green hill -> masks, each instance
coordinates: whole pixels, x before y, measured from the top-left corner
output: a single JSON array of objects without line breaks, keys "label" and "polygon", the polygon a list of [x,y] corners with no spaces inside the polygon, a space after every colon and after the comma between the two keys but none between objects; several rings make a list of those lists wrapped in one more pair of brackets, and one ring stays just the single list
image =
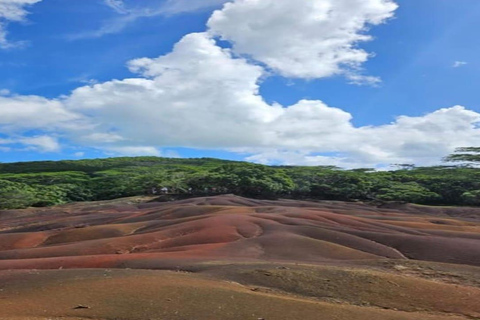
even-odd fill
[{"label": "green hill", "polygon": [[407,167],[401,170],[384,172],[367,169],[345,170],[333,167],[268,166],[243,162],[222,160],[209,158],[189,159],[150,157],[122,157],[115,158],[69,161],[44,161],[34,162],[0,163],[0,208],[6,209],[21,208],[32,206],[47,206],[76,201],[106,200],[129,196],[150,195],[165,193],[189,196],[229,193],[250,197],[265,198],[289,197],[328,200],[365,200],[400,201],[424,204],[455,205],[480,205],[480,170],[475,168],[446,166],[421,168]]}]

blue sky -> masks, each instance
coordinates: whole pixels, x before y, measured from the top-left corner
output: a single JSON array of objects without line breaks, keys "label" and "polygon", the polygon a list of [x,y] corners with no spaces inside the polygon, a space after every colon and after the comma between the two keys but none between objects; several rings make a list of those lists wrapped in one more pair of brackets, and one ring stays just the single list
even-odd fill
[{"label": "blue sky", "polygon": [[[346,167],[373,166],[379,167],[398,162],[433,164],[457,147],[480,144],[479,122],[480,44],[476,39],[480,24],[480,3],[476,0],[369,0],[371,7],[362,7],[359,0],[344,0],[330,8],[333,13],[352,8],[361,25],[353,27],[334,15],[324,21],[315,21],[307,27],[288,18],[288,5],[301,4],[296,0],[265,0],[263,9],[253,0],[233,0],[228,10],[222,9],[224,1],[150,0],[146,1],[62,0],[25,0],[25,4],[15,8],[28,11],[14,17],[0,12],[1,29],[6,35],[0,54],[0,89],[4,96],[0,103],[0,158],[1,162],[53,159],[70,159],[147,154],[188,157],[215,157],[277,164],[338,165]],[[333,37],[345,45],[303,55],[292,54],[292,58],[300,61],[299,65],[289,66],[278,53],[294,47],[296,36],[321,48]],[[131,83],[126,87],[122,81],[129,78],[156,82],[155,95],[147,83],[135,84],[135,93],[123,96],[122,90],[132,90]],[[250,34],[235,32],[245,27],[245,14],[269,21],[256,29],[252,19]],[[346,45],[371,54],[367,59],[348,61]],[[192,62],[213,66],[211,76],[202,75],[197,68],[181,69]],[[176,88],[174,81],[191,84],[181,91],[188,99],[169,93]],[[224,62],[217,62],[215,49],[231,48]],[[332,5],[333,0],[305,0],[305,6]],[[293,12],[299,21],[313,19],[300,10]],[[222,71],[231,63],[242,64],[230,74]],[[137,71],[127,64],[145,57],[151,60],[137,64]],[[352,41],[359,34],[372,36],[370,41]],[[332,63],[328,58],[332,53],[347,63]],[[200,49],[208,51],[215,59],[194,54]],[[9,0],[0,0],[0,10],[9,10]],[[172,51],[174,46],[186,36],[182,50]],[[340,70],[329,72],[315,66],[329,65]],[[221,86],[230,80],[239,90]],[[207,37],[188,37],[209,31]],[[360,83],[352,84],[354,76],[361,76]],[[276,37],[272,36],[277,29],[286,31]],[[257,47],[258,38],[269,45]],[[163,55],[171,58],[158,61],[154,59]],[[252,81],[258,85],[258,93],[251,87]],[[89,100],[100,101],[93,109]],[[166,70],[176,70],[183,75],[171,74]],[[145,97],[145,84],[152,96]],[[213,97],[203,100],[206,91]],[[216,41],[212,46],[202,40]],[[303,99],[317,103],[302,104]],[[111,86],[113,78],[121,81]],[[194,106],[198,98],[202,106]],[[134,110],[145,117],[136,117]],[[36,123],[43,116],[49,118]],[[306,50],[303,45],[297,51]]]}]

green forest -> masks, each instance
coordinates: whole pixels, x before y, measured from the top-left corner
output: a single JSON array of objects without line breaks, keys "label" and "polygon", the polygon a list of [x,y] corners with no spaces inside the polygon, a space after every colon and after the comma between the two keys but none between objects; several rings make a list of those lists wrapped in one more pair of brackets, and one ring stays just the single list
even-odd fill
[{"label": "green forest", "polygon": [[[416,167],[412,165],[399,165],[398,170],[388,171],[376,171],[372,169],[345,170],[334,167],[272,166],[207,158],[195,159],[175,159],[155,157],[130,157],[69,161],[50,161],[7,163],[0,163],[0,209],[11,209],[49,206],[71,202],[105,200],[142,195],[157,195],[166,194],[187,197],[230,193],[247,197],[271,199],[280,198],[355,201],[394,201],[433,205],[454,205],[475,206],[480,205],[480,170],[471,163],[480,162],[479,148],[463,148],[445,159],[447,165],[431,167]],[[460,165],[451,165],[458,161]]]}]

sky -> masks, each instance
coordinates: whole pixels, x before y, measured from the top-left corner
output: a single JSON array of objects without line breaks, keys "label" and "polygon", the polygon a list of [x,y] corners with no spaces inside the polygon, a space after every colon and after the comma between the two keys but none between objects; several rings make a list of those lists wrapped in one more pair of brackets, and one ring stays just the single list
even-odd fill
[{"label": "sky", "polygon": [[346,168],[387,168],[393,164],[435,165],[458,147],[480,146],[480,43],[477,39],[480,28],[480,0],[93,0],[0,0],[0,162],[96,158],[117,156],[212,157],[276,165],[334,165]]}]

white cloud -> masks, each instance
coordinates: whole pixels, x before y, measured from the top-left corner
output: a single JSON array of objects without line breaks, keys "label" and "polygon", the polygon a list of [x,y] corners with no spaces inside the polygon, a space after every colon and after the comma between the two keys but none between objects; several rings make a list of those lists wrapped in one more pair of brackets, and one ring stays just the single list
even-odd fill
[{"label": "white cloud", "polygon": [[[129,146],[134,145],[160,147],[179,146],[201,148],[217,148],[251,154],[249,160],[262,162],[332,164],[350,167],[395,163],[434,163],[457,147],[478,144],[480,132],[476,125],[480,120],[479,114],[459,106],[443,109],[418,117],[398,117],[395,122],[384,126],[356,127],[352,125],[352,115],[340,109],[330,107],[320,101],[303,100],[291,106],[268,105],[259,94],[259,82],[263,75],[263,69],[240,58],[234,58],[228,49],[221,49],[205,33],[189,34],[181,40],[170,54],[154,59],[143,58],[129,62],[130,69],[144,77],[113,81],[77,89],[64,101],[69,110],[90,115],[97,125],[96,130],[114,134],[118,141],[102,141],[99,145]],[[324,153],[337,154],[332,156]]]},{"label": "white cloud", "polygon": [[212,34],[233,43],[234,51],[239,54],[245,54],[263,63],[283,76],[308,79],[329,77],[335,75],[345,75],[355,83],[364,81],[376,83],[380,79],[373,77],[361,77],[361,65],[368,60],[370,54],[357,46],[358,44],[372,39],[366,32],[369,26],[380,24],[391,18],[398,6],[392,0],[325,0],[321,1],[311,0],[296,1],[290,0],[283,1],[273,0],[236,0],[232,3],[227,3],[222,10],[215,11],[207,24]]},{"label": "white cloud", "polygon": [[0,0],[0,48],[4,49],[22,45],[22,42],[12,42],[8,41],[6,27],[9,22],[20,22],[24,21],[28,13],[25,8],[43,0]]},{"label": "white cloud", "polygon": [[464,66],[468,64],[467,62],[463,61],[455,61],[452,66],[454,68],[456,68]]},{"label": "white cloud", "polygon": [[[305,118],[323,118],[327,123],[330,118],[331,123],[322,126],[323,131],[319,130],[320,123],[305,122],[305,128],[289,126],[289,130],[282,131],[272,140],[277,142],[270,148],[243,148],[235,151],[253,154],[246,159],[262,163],[300,164],[307,165],[334,165],[342,167],[375,167],[388,165],[394,163],[414,163],[424,165],[438,164],[442,157],[452,152],[455,148],[463,146],[479,146],[480,136],[480,114],[460,106],[441,109],[423,116],[415,117],[400,116],[393,123],[381,126],[354,127],[347,116],[339,117],[340,111],[324,106],[324,115],[320,117],[319,110],[311,112],[309,117],[305,113]],[[289,123],[295,123],[295,117],[291,117]],[[297,135],[292,135],[291,130],[296,131]]]},{"label": "white cloud", "polygon": [[242,59],[232,59],[229,51],[218,47],[205,33],[189,34],[179,42],[171,53],[156,59],[138,59],[130,62],[130,70],[141,73],[145,77],[111,81],[104,83],[77,89],[65,102],[69,109],[78,112],[87,111],[105,132],[114,132],[125,139],[148,145],[204,147],[209,148],[243,146],[248,145],[257,140],[262,124],[272,120],[279,114],[283,112],[281,106],[268,106],[258,94],[258,80],[262,75],[263,69]]},{"label": "white cloud", "polygon": [[42,135],[44,136],[24,137],[19,139],[18,142],[28,147],[26,149],[33,150],[43,152],[57,152],[61,150],[61,147],[59,143],[56,138],[49,136]]},{"label": "white cloud", "polygon": [[229,50],[220,48],[204,33],[186,35],[169,54],[155,59],[142,58],[129,62],[131,71],[140,73],[142,77],[111,81],[78,88],[69,96],[56,101],[37,97],[10,96],[0,98],[0,129],[13,131],[31,128],[53,130],[77,143],[100,148],[113,154],[130,155],[160,155],[159,147],[178,146],[200,148],[226,149],[236,152],[250,154],[248,160],[261,162],[295,164],[337,165],[346,167],[371,166],[393,163],[409,163],[428,164],[436,162],[456,147],[475,145],[480,141],[479,114],[459,106],[443,109],[418,117],[399,116],[393,123],[381,126],[355,127],[352,123],[352,115],[340,109],[331,107],[318,100],[302,100],[292,106],[268,105],[259,94],[259,83],[265,70],[243,59],[233,57]]},{"label": "white cloud", "polygon": [[49,152],[57,152],[61,150],[61,147],[56,137],[46,135],[26,136],[22,136],[16,135],[6,139],[0,139],[0,152],[8,152],[13,150],[22,151],[26,151]]},{"label": "white cloud", "polygon": [[42,0],[0,0],[0,18],[5,19],[11,21],[22,21],[28,13],[25,8],[26,6],[35,4]]},{"label": "white cloud", "polygon": [[39,129],[49,131],[54,131],[59,129],[76,128],[82,128],[87,124],[82,121],[83,116],[76,114],[65,109],[63,103],[59,100],[52,100],[37,96],[15,96],[0,96],[0,133],[15,132],[21,132],[27,130],[35,130]]},{"label": "white cloud", "polygon": [[[394,163],[432,164],[459,146],[478,146],[480,139],[480,114],[460,106],[442,109],[417,117],[400,116],[390,124],[379,126],[354,127],[351,113],[327,105],[320,100],[302,100],[290,106],[267,103],[258,92],[261,81],[269,73],[262,67],[236,54],[245,50],[238,47],[238,40],[233,39],[236,49],[232,50],[219,47],[210,32],[188,34],[177,43],[171,53],[155,58],[135,59],[127,65],[138,77],[81,86],[71,94],[54,100],[35,96],[0,95],[0,133],[12,140],[43,151],[59,150],[58,138],[79,145],[98,148],[115,155],[161,155],[159,148],[182,147],[220,149],[246,154],[248,160],[269,163],[335,165],[346,167],[369,167]],[[390,17],[396,6],[392,2],[376,0],[325,1],[318,8],[309,0],[292,6],[290,1],[242,0],[226,6],[223,12],[240,29],[246,26],[234,19],[244,7],[246,21],[259,35],[249,32],[241,42],[259,43],[260,52],[245,52],[262,61],[270,52],[272,59],[279,62],[277,66],[267,63],[279,72],[296,77],[322,77],[342,73],[352,81],[375,82],[375,78],[368,78],[345,68],[344,63],[358,67],[368,54],[354,47],[355,42],[368,39],[363,30],[367,24],[378,24]],[[294,53],[284,59],[275,52],[264,49],[275,45],[280,52],[291,45],[300,49],[305,47],[306,37],[311,40],[313,51],[300,56],[295,64],[289,66],[284,62],[297,59]],[[301,37],[291,43],[281,37],[264,44],[274,32],[270,28],[275,25],[288,36]],[[218,24],[220,14],[218,10],[210,21],[213,33],[225,30],[224,23]],[[260,11],[266,13],[265,19],[257,23],[250,19],[250,14],[258,17]],[[29,138],[24,136],[31,130],[42,133]],[[331,37],[326,37],[326,32],[318,34],[319,26],[331,33]],[[334,13],[342,8],[347,12]]]},{"label": "white cloud", "polygon": [[415,162],[428,163],[453,151],[456,147],[465,146],[479,146],[480,130],[478,126],[480,122],[480,114],[460,106],[455,106],[450,108],[444,108],[420,117],[414,117],[400,116],[393,124],[376,127],[369,127],[361,128],[358,135],[368,142],[370,146],[376,148],[379,152],[372,152],[376,159],[384,162],[388,159],[393,159],[392,163],[406,163]]}]

